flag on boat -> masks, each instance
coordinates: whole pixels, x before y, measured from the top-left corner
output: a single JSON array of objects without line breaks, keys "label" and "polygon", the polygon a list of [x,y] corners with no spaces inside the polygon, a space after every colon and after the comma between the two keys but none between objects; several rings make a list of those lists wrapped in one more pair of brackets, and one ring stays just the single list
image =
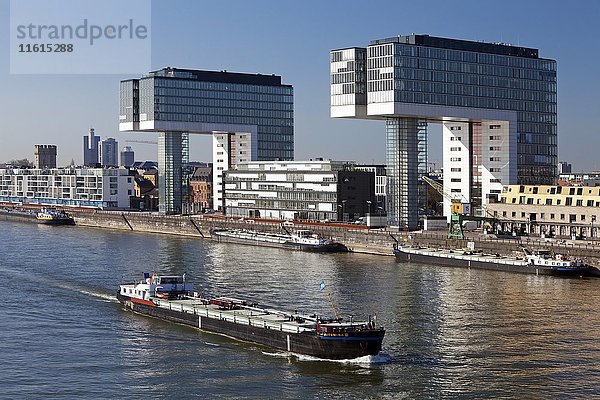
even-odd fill
[{"label": "flag on boat", "polygon": [[320,286],[320,291],[323,291],[326,287],[326,285],[324,281],[321,281]]}]

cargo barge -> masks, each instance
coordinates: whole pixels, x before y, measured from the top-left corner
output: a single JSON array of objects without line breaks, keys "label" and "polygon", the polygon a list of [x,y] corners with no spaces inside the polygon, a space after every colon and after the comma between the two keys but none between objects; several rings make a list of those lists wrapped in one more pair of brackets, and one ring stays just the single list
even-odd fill
[{"label": "cargo barge", "polygon": [[144,279],[139,282],[120,285],[117,298],[125,308],[141,314],[191,326],[209,332],[228,336],[240,340],[255,343],[294,354],[306,355],[323,359],[340,360],[377,355],[381,349],[386,329],[377,326],[374,317],[365,322],[345,321],[338,319],[326,319],[313,315],[301,315],[259,306],[240,299],[225,297],[206,298],[193,291],[193,284],[185,282],[185,276],[161,276],[145,273]]},{"label": "cargo barge", "polygon": [[508,257],[495,254],[490,254],[469,250],[453,250],[426,248],[415,246],[404,246],[394,245],[394,254],[398,260],[437,265],[492,270],[528,274],[578,277],[589,276],[596,276],[599,270],[580,261],[570,260],[561,255],[553,256],[548,250],[541,250],[533,252],[525,251],[524,257]]},{"label": "cargo barge", "polygon": [[320,235],[309,230],[299,230],[291,234],[264,232],[242,229],[213,229],[210,231],[212,238],[219,242],[223,242],[282,248],[294,250],[318,252],[348,252],[349,250],[345,245],[334,240],[322,238]]}]

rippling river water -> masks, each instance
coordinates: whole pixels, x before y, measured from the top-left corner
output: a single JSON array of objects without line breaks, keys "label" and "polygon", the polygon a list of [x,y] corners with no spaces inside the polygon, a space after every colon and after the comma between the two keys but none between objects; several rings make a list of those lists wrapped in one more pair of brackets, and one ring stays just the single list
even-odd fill
[{"label": "rippling river water", "polygon": [[[196,239],[72,227],[53,227],[1,221],[0,276],[2,284],[0,312],[1,398],[320,398],[585,398],[600,397],[600,279],[565,279],[398,263],[393,258],[350,254],[315,254],[228,244],[218,244]],[[198,291],[247,298],[267,306],[332,315],[327,300],[319,289],[320,280],[325,280],[341,313],[364,318],[373,313],[387,329],[382,354],[369,362],[333,362],[296,359],[264,348],[124,311],[113,297],[119,284],[150,270],[176,274],[186,273]]]}]

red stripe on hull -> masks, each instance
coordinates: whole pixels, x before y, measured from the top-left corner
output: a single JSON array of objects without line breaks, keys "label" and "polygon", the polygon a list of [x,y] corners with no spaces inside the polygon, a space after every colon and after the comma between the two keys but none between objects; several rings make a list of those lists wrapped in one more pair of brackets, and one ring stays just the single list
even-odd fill
[{"label": "red stripe on hull", "polygon": [[151,301],[137,298],[132,297],[130,298],[132,302],[141,304],[153,307],[156,307],[156,304]]}]

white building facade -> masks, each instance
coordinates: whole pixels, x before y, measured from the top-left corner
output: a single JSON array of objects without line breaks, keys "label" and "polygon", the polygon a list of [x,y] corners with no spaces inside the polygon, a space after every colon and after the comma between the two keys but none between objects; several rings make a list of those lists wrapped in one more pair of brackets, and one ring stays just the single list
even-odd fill
[{"label": "white building facade", "polygon": [[134,178],[127,169],[119,168],[87,168],[26,169],[0,169],[0,201],[38,204],[89,207],[105,209],[116,208],[129,208],[130,202],[130,196],[134,196]]},{"label": "white building facade", "polygon": [[240,164],[249,162],[255,160],[255,156],[257,152],[257,141],[252,139],[256,137],[250,133],[223,133],[213,133],[213,205],[216,210],[223,210],[224,205],[223,200],[223,173],[236,168]]},{"label": "white building facade", "polygon": [[366,214],[375,202],[374,173],[354,169],[354,163],[339,161],[317,161],[282,161],[250,162],[238,165],[237,170],[231,170],[224,173],[224,208],[227,215],[254,218],[345,221],[355,219]]}]

